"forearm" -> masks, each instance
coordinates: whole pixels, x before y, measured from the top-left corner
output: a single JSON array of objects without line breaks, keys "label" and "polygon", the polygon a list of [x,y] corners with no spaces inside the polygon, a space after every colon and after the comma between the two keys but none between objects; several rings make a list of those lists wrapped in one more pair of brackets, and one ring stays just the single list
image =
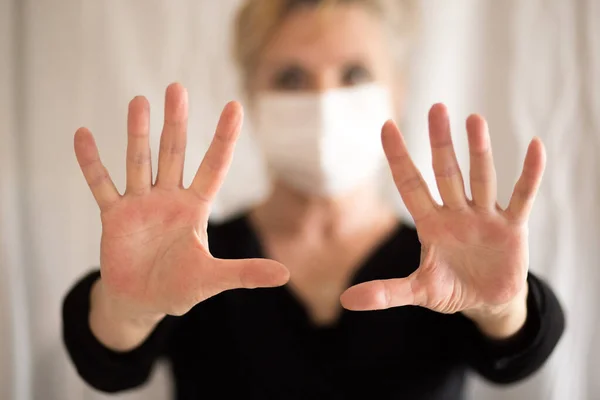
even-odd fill
[{"label": "forearm", "polygon": [[123,352],[130,351],[142,344],[148,337],[160,321],[164,316],[133,317],[105,292],[101,279],[98,279],[93,285],[90,295],[90,304],[89,323],[91,331],[98,341],[111,350]]},{"label": "forearm", "polygon": [[526,284],[522,291],[507,305],[500,310],[496,310],[488,312],[482,312],[474,313],[464,312],[464,314],[474,322],[481,332],[490,338],[496,340],[500,340],[507,339],[516,334],[523,326],[527,319],[527,299],[529,288]]}]

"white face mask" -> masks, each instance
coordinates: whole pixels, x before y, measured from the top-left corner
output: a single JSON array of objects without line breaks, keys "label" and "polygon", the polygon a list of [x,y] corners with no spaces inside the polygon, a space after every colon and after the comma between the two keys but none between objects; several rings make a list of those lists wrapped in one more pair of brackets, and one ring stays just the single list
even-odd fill
[{"label": "white face mask", "polygon": [[347,192],[375,177],[383,164],[384,156],[380,136],[382,125],[393,115],[389,91],[375,83],[356,87],[331,90],[323,93],[261,93],[256,97],[255,129],[257,142],[276,178],[302,192],[330,197]]}]

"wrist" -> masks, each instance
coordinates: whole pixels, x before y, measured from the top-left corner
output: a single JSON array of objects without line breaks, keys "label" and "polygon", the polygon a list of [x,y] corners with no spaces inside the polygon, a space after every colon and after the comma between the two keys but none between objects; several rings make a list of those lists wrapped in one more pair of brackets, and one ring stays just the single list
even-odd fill
[{"label": "wrist", "polygon": [[143,313],[133,309],[132,305],[125,304],[109,294],[107,292],[99,278],[92,287],[90,295],[90,301],[89,324],[91,331],[98,340],[107,347],[116,351],[128,351],[140,345],[149,335],[160,321],[164,318],[165,314],[147,313]]},{"label": "wrist", "polygon": [[143,311],[127,302],[120,300],[106,289],[101,278],[99,278],[92,287],[91,292],[91,310],[102,316],[102,318],[120,324],[143,328],[153,327],[161,321],[166,314]]},{"label": "wrist", "polygon": [[467,310],[463,311],[464,315],[473,321],[480,331],[492,339],[500,340],[509,338],[518,332],[524,325],[527,318],[527,307],[528,285],[525,285],[522,291],[513,299],[508,303],[503,305],[477,310]]}]

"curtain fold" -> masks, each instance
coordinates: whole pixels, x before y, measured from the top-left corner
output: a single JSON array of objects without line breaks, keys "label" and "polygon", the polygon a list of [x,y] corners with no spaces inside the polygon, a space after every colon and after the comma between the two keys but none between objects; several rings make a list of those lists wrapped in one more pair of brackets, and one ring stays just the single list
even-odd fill
[{"label": "curtain fold", "polygon": [[18,107],[20,100],[19,90],[22,77],[17,67],[17,60],[22,56],[19,47],[21,30],[19,24],[21,14],[20,4],[15,0],[0,1],[0,399],[30,399],[31,380],[30,334],[28,320],[31,312],[27,306],[26,272],[23,267],[23,254],[27,244],[22,241],[23,212],[21,190],[22,184],[19,166],[19,158],[23,151],[21,139],[18,134],[20,111]]}]

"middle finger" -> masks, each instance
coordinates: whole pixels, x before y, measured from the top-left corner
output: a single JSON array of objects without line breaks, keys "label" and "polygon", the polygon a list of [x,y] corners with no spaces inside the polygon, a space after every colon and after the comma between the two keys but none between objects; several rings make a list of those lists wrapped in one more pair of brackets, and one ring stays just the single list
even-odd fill
[{"label": "middle finger", "polygon": [[431,109],[429,115],[429,131],[432,154],[432,158],[433,168],[437,184],[443,203],[451,209],[460,209],[465,207],[467,203],[462,175],[455,154],[451,137],[450,126],[447,108],[442,104],[435,104]]}]

